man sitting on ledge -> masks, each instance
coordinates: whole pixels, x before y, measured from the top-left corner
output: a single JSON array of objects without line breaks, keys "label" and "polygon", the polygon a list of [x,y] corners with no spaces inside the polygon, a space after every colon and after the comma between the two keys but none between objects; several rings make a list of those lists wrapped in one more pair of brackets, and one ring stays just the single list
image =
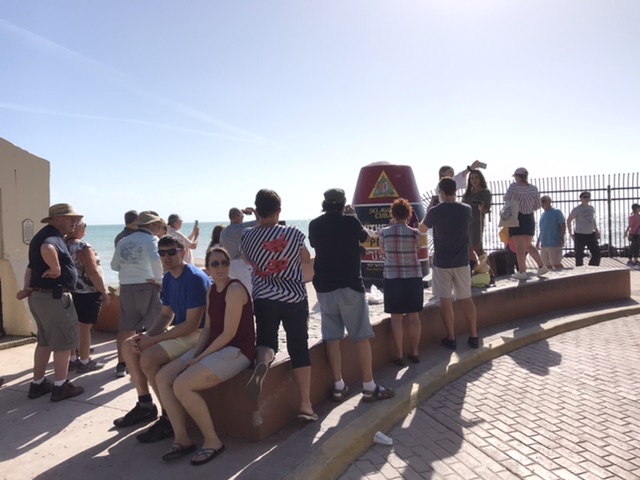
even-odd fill
[{"label": "man sitting on ledge", "polygon": [[[162,284],[162,308],[159,316],[147,332],[129,338],[122,344],[125,361],[138,394],[138,401],[135,407],[123,417],[116,419],[113,424],[118,428],[125,428],[141,422],[149,422],[157,417],[157,408],[153,403],[149,388],[151,386],[162,404],[162,399],[159,394],[155,377],[158,371],[166,364],[182,355],[196,345],[204,317],[207,291],[211,282],[208,276],[200,269],[184,262],[185,246],[180,238],[173,235],[166,235],[158,241],[158,250],[165,272]],[[167,416],[163,413],[159,420],[146,431],[138,435],[137,439],[144,444],[159,441],[172,435],[173,431]]]}]

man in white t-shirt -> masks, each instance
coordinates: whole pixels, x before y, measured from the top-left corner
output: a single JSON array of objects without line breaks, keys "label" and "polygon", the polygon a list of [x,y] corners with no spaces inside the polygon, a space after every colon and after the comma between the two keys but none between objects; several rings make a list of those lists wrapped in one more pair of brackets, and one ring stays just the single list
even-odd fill
[{"label": "man in white t-shirt", "polygon": [[[575,207],[568,216],[567,221],[568,233],[574,239],[575,251],[575,258],[576,266],[583,266],[584,252],[585,246],[589,249],[591,256],[589,263],[590,266],[599,266],[601,257],[599,242],[600,234],[597,224],[595,214],[595,209],[589,204],[591,197],[590,192],[586,191],[580,194],[580,198],[581,204]],[[575,220],[575,229],[573,229],[573,220]]]}]

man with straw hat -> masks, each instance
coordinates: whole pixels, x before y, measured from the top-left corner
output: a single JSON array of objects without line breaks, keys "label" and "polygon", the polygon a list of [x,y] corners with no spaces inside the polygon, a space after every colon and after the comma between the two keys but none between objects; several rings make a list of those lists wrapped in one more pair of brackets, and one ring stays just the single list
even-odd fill
[{"label": "man with straw hat", "polygon": [[[25,275],[24,289],[18,292],[17,297],[20,300],[28,297],[29,308],[38,327],[37,342],[34,358],[34,366],[33,381],[29,387],[28,399],[36,399],[51,392],[50,401],[58,401],[84,393],[84,387],[72,385],[67,378],[71,350],[76,347],[78,338],[77,316],[70,291],[75,287],[77,280],[77,271],[64,239],[64,235],[72,232],[82,215],[76,213],[70,204],[62,203],[50,206],[48,216],[40,221],[46,224],[32,239],[29,246],[29,262]],[[46,379],[45,373],[52,351],[54,360],[54,383]]]}]

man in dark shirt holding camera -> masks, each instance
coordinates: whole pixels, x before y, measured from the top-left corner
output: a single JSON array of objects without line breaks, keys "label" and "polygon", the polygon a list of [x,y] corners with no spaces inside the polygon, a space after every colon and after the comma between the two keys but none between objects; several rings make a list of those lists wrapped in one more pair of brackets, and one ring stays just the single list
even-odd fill
[{"label": "man in dark shirt holding camera", "polygon": [[[34,357],[34,369],[33,380],[29,389],[28,398],[33,399],[51,393],[50,401],[57,401],[77,396],[84,392],[84,388],[72,385],[67,379],[71,349],[76,348],[78,335],[77,316],[70,291],[74,290],[77,280],[77,271],[64,239],[64,235],[72,232],[82,215],[76,213],[70,204],[57,204],[49,207],[49,215],[41,221],[46,224],[32,239],[29,246],[29,263],[26,270],[24,288],[16,294],[18,299],[28,298],[29,307],[38,328],[36,349]],[[45,373],[52,351],[54,359],[54,384],[45,378]]]}]

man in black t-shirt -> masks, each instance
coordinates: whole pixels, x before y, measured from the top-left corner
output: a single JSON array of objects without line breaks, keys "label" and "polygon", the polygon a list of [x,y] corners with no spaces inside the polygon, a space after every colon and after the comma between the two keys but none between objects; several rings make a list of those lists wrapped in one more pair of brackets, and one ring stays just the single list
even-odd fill
[{"label": "man in black t-shirt", "polygon": [[[29,308],[38,327],[36,351],[34,357],[34,367],[33,380],[29,389],[28,398],[33,399],[51,393],[50,401],[58,401],[77,396],[84,392],[83,387],[73,385],[67,379],[71,349],[76,348],[78,335],[77,317],[71,294],[77,283],[77,271],[64,239],[65,234],[71,233],[82,216],[74,212],[73,207],[68,204],[57,204],[49,207],[49,215],[41,221],[46,224],[32,239],[29,246],[29,262],[25,274],[24,289],[16,293],[19,300],[28,298]],[[52,352],[54,360],[54,384],[45,378],[45,371]]]},{"label": "man in black t-shirt", "polygon": [[390,398],[394,395],[393,390],[375,384],[372,373],[372,357],[369,339],[374,336],[370,323],[368,307],[363,280],[361,274],[360,243],[368,239],[369,235],[355,215],[343,215],[346,199],[344,191],[340,189],[330,189],[325,192],[322,206],[324,214],[309,223],[309,238],[311,246],[315,249],[314,273],[313,282],[321,309],[322,336],[327,346],[327,354],[334,379],[334,389],[329,399],[336,401],[343,401],[349,390],[342,377],[340,344],[346,328],[351,340],[356,346],[360,363],[363,386],[363,400],[368,402]]}]

